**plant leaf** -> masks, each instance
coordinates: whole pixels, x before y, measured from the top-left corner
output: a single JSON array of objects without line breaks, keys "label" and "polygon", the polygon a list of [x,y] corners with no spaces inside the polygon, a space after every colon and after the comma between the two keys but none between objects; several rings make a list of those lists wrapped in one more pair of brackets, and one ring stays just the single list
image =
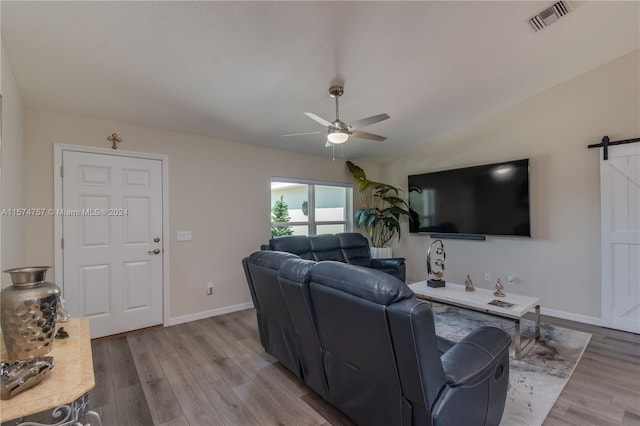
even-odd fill
[{"label": "plant leaf", "polygon": [[360,181],[367,180],[364,170],[350,161],[346,161],[347,167],[348,167],[350,172],[356,181]]},{"label": "plant leaf", "polygon": [[405,201],[398,197],[392,196],[386,196],[388,197],[384,197],[383,200],[390,204],[395,205],[401,204],[403,205],[407,205],[406,201]]},{"label": "plant leaf", "polygon": [[386,214],[390,214],[397,218],[401,215],[404,215],[409,216],[409,212],[402,208],[397,206],[391,206],[381,211],[382,213]]}]

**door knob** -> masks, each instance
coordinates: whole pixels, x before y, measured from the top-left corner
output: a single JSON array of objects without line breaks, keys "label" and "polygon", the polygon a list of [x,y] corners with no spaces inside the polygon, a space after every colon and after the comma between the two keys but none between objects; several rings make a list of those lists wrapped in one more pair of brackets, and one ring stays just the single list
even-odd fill
[{"label": "door knob", "polygon": [[156,248],[156,249],[148,251],[148,254],[152,254],[156,255],[160,253],[161,251],[160,249]]},{"label": "door knob", "polygon": [[156,237],[152,240],[157,243],[160,242],[160,237]]}]

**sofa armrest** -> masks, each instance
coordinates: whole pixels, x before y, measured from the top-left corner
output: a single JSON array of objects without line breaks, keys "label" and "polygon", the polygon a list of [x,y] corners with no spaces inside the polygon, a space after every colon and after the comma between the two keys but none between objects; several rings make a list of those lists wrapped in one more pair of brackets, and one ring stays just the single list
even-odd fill
[{"label": "sofa armrest", "polygon": [[398,268],[405,263],[405,258],[380,258],[376,259],[371,259],[371,267],[375,269],[390,268]]},{"label": "sofa armrest", "polygon": [[454,346],[455,346],[456,342],[440,336],[436,336],[438,351],[440,355],[441,356],[450,349]]},{"label": "sofa armrest", "polygon": [[506,331],[493,327],[484,326],[477,329],[468,335],[443,354],[441,358],[446,378],[447,384],[452,387],[465,386],[472,386],[494,373],[494,368],[503,369],[495,372],[496,376],[503,373],[506,368],[508,372],[508,366],[497,366],[511,342],[511,337]]},{"label": "sofa armrest", "polygon": [[403,282],[405,282],[406,276],[406,267],[404,258],[382,258],[378,259],[371,259],[370,267],[373,269],[379,270],[387,273],[397,278]]}]

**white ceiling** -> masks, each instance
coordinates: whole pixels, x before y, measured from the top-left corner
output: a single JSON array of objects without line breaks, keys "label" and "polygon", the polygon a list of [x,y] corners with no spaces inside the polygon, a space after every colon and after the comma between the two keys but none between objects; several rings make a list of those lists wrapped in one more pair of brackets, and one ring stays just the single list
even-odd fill
[{"label": "white ceiling", "polygon": [[329,156],[332,149],[324,147],[323,134],[283,138],[281,134],[322,130],[321,126],[302,114],[309,110],[331,121],[334,117],[334,100],[327,95],[332,82],[344,81],[345,93],[341,100],[341,118],[347,122],[386,111],[392,118],[363,130],[387,136],[386,143],[351,139],[344,145],[344,157],[379,161],[419,145],[449,131],[540,92],[640,47],[640,2],[570,2],[572,13],[536,34],[526,20],[553,2],[544,2],[232,2],[15,2],[2,0],[2,35],[25,106],[40,108]]}]

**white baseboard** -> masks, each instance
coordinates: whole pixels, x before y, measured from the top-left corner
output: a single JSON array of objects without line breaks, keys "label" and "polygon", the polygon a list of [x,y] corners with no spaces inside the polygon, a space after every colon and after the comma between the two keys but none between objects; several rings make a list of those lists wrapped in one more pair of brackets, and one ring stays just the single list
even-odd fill
[{"label": "white baseboard", "polygon": [[[246,303],[238,304],[206,311],[171,318],[165,322],[164,326],[170,326],[198,320],[221,315],[242,310],[249,309],[254,307],[252,302],[248,302]],[[546,308],[541,308],[541,314],[588,324],[598,326],[602,326],[602,321],[600,318],[577,314]]]},{"label": "white baseboard", "polygon": [[588,324],[598,326],[603,326],[603,322],[600,318],[577,314],[546,308],[541,308],[541,314],[550,316],[574,321]]},{"label": "white baseboard", "polygon": [[186,315],[170,318],[164,324],[164,326],[171,326],[207,318],[221,315],[233,312],[252,308],[254,307],[252,302],[245,303],[229,306],[206,311],[199,312],[192,314]]}]

